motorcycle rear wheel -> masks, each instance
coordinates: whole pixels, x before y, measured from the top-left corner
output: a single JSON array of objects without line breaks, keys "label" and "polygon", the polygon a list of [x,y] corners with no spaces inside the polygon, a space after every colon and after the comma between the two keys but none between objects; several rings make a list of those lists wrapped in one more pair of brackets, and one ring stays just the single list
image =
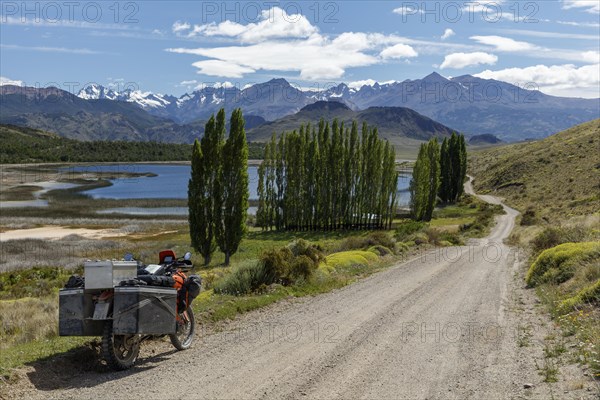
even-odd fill
[{"label": "motorcycle rear wheel", "polygon": [[140,348],[140,342],[137,335],[114,335],[112,331],[112,322],[106,322],[102,338],[102,355],[108,366],[115,370],[125,370],[131,368],[137,360]]},{"label": "motorcycle rear wheel", "polygon": [[178,315],[176,334],[169,334],[171,342],[176,349],[180,350],[184,350],[188,349],[191,345],[193,341],[195,330],[195,321],[193,312],[191,307]]}]

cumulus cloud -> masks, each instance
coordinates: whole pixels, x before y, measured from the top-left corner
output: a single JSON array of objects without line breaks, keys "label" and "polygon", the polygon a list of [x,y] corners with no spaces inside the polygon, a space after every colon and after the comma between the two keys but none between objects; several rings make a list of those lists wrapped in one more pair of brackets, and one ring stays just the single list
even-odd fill
[{"label": "cumulus cloud", "polygon": [[419,13],[423,13],[423,11],[419,7],[415,7],[411,5],[403,5],[400,7],[396,8],[391,12],[401,15],[411,15]]},{"label": "cumulus cloud", "polygon": [[446,56],[443,62],[440,67],[442,69],[450,68],[455,69],[461,69],[470,66],[485,64],[494,65],[498,61],[498,57],[492,54],[487,53],[483,52],[474,52],[472,53],[453,53]]},{"label": "cumulus cloud", "polygon": [[317,33],[318,29],[310,23],[305,16],[298,14],[288,14],[282,9],[278,7],[274,7],[270,9],[262,11],[259,22],[245,25],[235,22],[227,20],[217,24],[214,22],[202,25],[192,25],[186,22],[185,23],[177,22],[173,25],[173,32],[181,36],[191,37],[202,36],[218,36],[229,37],[238,39],[243,43],[257,43],[266,40],[288,38],[307,38],[313,34]]},{"label": "cumulus cloud", "polygon": [[532,44],[527,42],[517,41],[510,38],[499,36],[492,35],[490,36],[471,36],[470,39],[474,40],[482,44],[492,46],[498,51],[507,52],[519,52],[535,50],[539,49],[538,47]]},{"label": "cumulus cloud", "polygon": [[448,28],[449,29],[446,29],[444,33],[441,37],[442,40],[445,40],[455,35],[455,33],[452,29]]},{"label": "cumulus cloud", "polygon": [[397,44],[387,48],[382,51],[379,55],[384,59],[389,59],[410,58],[417,57],[418,54],[411,46],[403,44]]},{"label": "cumulus cloud", "polygon": [[192,63],[202,74],[231,78],[239,78],[246,74],[261,70],[265,71],[298,72],[300,77],[307,80],[336,79],[343,76],[347,68],[369,66],[393,59],[418,56],[417,52],[410,46],[403,43],[404,39],[394,35],[375,34],[359,32],[345,32],[335,36],[324,35],[304,17],[300,15],[289,15],[279,8],[275,7],[263,13],[260,22],[243,25],[232,22],[195,26],[189,25],[188,30],[178,30],[180,35],[190,36],[219,37],[235,39],[238,43],[219,47],[205,48],[169,48],[164,50],[174,53],[197,55],[208,59]]},{"label": "cumulus cloud", "polygon": [[600,1],[596,0],[563,0],[563,9],[583,9],[583,11],[594,14],[600,14]]},{"label": "cumulus cloud", "polygon": [[172,29],[172,31],[175,33],[182,32],[190,29],[191,27],[191,25],[190,24],[186,22],[177,21],[173,24]]},{"label": "cumulus cloud", "polygon": [[0,77],[0,86],[7,85],[23,86],[23,82],[20,80],[13,80],[7,77],[1,76]]},{"label": "cumulus cloud", "polygon": [[517,83],[533,83],[539,87],[542,91],[549,94],[565,96],[581,96],[585,97],[596,98],[600,96],[600,64],[587,65],[580,67],[571,64],[550,66],[542,65],[537,65],[524,68],[510,68],[496,71],[486,70],[474,76],[486,79],[493,79]]}]

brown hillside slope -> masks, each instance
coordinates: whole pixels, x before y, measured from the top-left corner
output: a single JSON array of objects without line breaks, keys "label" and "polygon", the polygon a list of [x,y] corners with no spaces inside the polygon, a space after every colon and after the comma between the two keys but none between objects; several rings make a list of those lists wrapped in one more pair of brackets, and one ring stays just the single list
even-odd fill
[{"label": "brown hillside slope", "polygon": [[470,172],[474,177],[476,190],[483,193],[489,193],[506,198],[508,204],[522,211],[532,207],[538,212],[538,216],[548,221],[556,221],[567,217],[597,213],[600,208],[600,118],[551,136],[541,141],[508,145],[472,153],[470,160]]}]

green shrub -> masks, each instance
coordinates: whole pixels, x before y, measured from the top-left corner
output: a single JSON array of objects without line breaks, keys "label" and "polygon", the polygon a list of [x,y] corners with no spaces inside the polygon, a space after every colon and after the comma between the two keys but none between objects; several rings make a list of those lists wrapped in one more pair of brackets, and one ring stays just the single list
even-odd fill
[{"label": "green shrub", "polygon": [[307,280],[312,274],[318,265],[309,257],[305,255],[301,255],[295,258],[290,265],[290,268],[288,272],[288,278],[296,283],[300,280]]},{"label": "green shrub", "polygon": [[389,248],[384,246],[378,245],[376,245],[371,247],[367,250],[381,257],[393,254],[393,251]]},{"label": "green shrub", "polygon": [[260,288],[263,285],[268,285],[275,282],[275,278],[272,273],[264,263],[253,261],[237,264],[229,274],[225,276],[214,284],[214,292],[220,294],[241,295],[253,292]]},{"label": "green shrub", "polygon": [[580,242],[584,240],[587,235],[584,229],[580,227],[569,228],[559,227],[547,227],[536,236],[531,243],[533,251],[536,254],[542,251],[556,246],[563,243],[574,242]]},{"label": "green shrub", "polygon": [[214,288],[215,293],[238,295],[256,292],[271,284],[278,283],[285,285],[290,285],[308,280],[319,264],[324,258],[322,253],[318,247],[305,240],[297,240],[282,248],[265,251],[260,257],[259,262],[248,262],[235,267],[230,274],[215,283]]},{"label": "green shrub", "polygon": [[600,279],[594,283],[578,292],[576,295],[561,302],[558,308],[559,311],[562,315],[571,311],[576,307],[587,303],[596,305],[600,304]]},{"label": "green shrub", "polygon": [[426,237],[427,236],[428,243],[438,245],[440,241],[441,233],[440,231],[434,228],[429,228],[425,230]]},{"label": "green shrub", "polygon": [[377,232],[372,232],[365,236],[355,236],[344,239],[340,244],[335,247],[334,251],[336,252],[349,251],[359,249],[363,250],[378,245],[391,249],[394,248],[395,242],[386,232],[376,231]]},{"label": "green shrub", "polygon": [[409,247],[415,244],[413,243],[415,242],[405,242],[407,243],[402,242],[398,242],[396,245],[396,249],[398,253],[404,253],[409,251]]},{"label": "green shrub", "polygon": [[543,251],[531,266],[526,276],[526,283],[530,286],[536,286],[543,283],[550,283],[559,284],[568,280],[573,276],[578,265],[592,260],[596,260],[600,259],[600,243],[596,242],[585,242],[583,243],[565,243]]},{"label": "green shrub", "polygon": [[416,221],[409,220],[401,224],[395,229],[394,236],[398,241],[403,241],[407,239],[411,235],[423,229],[427,226],[424,222]]},{"label": "green shrub", "polygon": [[440,240],[443,241],[448,242],[452,245],[463,245],[464,243],[462,239],[458,233],[452,232],[442,232],[440,235]]},{"label": "green shrub", "polygon": [[305,256],[311,259],[314,264],[318,266],[318,263],[324,259],[323,251],[320,247],[310,242],[303,239],[299,239],[294,241],[287,246],[295,257]]},{"label": "green shrub", "polygon": [[418,232],[414,234],[409,238],[417,245],[425,244],[429,243],[429,237],[426,233],[422,232]]},{"label": "green shrub", "polygon": [[528,208],[523,214],[521,218],[520,225],[523,226],[528,226],[535,225],[537,222],[536,213],[534,209],[532,208]]}]

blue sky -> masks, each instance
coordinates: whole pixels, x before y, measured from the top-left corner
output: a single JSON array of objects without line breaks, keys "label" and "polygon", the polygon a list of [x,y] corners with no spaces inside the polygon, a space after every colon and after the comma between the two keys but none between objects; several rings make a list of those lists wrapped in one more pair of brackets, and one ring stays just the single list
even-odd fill
[{"label": "blue sky", "polygon": [[2,2],[0,21],[0,74],[3,83],[15,82],[31,86],[56,86],[75,92],[87,83],[109,85],[118,90],[127,87],[156,92],[180,95],[197,87],[225,82],[242,87],[281,76],[301,87],[320,88],[343,82],[359,85],[365,82],[416,79],[435,71],[445,76],[471,74],[539,88],[549,94],[577,97],[600,97],[600,0],[559,0],[541,1],[479,0],[475,1],[428,1],[218,2],[171,2],[150,1],[128,2]]}]

